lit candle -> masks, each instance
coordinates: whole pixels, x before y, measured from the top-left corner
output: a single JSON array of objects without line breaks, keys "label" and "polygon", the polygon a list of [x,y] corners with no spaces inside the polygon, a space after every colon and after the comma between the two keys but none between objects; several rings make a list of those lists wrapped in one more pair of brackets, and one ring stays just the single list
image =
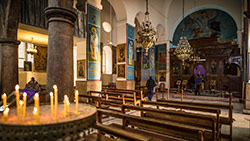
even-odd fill
[{"label": "lit candle", "polygon": [[7,121],[9,109],[10,108],[6,108],[3,113],[3,120],[6,121]]},{"label": "lit candle", "polygon": [[38,111],[36,107],[34,107],[33,113],[36,123],[39,123],[39,116]]},{"label": "lit candle", "polygon": [[79,98],[79,94],[78,90],[75,91],[75,95],[76,109],[75,114],[77,115],[81,114],[78,112],[78,106]]},{"label": "lit candle", "polygon": [[70,103],[68,98],[66,102],[67,106],[67,113],[70,113]]},{"label": "lit candle", "polygon": [[39,108],[39,94],[37,92],[34,97],[35,106],[37,109],[38,115],[40,113]]},{"label": "lit candle", "polygon": [[5,93],[2,95],[3,104],[4,106],[4,110],[6,110],[7,106],[6,107],[7,103],[7,97]]},{"label": "lit candle", "polygon": [[18,83],[15,87],[16,95],[16,100],[17,114],[19,118],[19,87]]},{"label": "lit candle", "polygon": [[56,85],[54,85],[53,88],[54,88],[55,102],[55,120],[58,121],[58,114],[57,116],[58,113],[58,109],[57,111],[58,105],[58,90]]},{"label": "lit candle", "polygon": [[23,114],[23,101],[21,99],[19,102],[19,111],[20,117],[18,118],[21,118]]},{"label": "lit candle", "polygon": [[64,102],[63,100],[64,104],[64,117],[68,116],[67,115],[67,95],[64,95]]},{"label": "lit candle", "polygon": [[54,112],[53,114],[53,92],[50,92],[50,97],[51,109],[51,114],[53,117]]},{"label": "lit candle", "polygon": [[23,107],[23,122],[25,120],[26,112],[26,105],[27,97],[27,93],[25,91],[23,94],[23,104],[24,102]]}]

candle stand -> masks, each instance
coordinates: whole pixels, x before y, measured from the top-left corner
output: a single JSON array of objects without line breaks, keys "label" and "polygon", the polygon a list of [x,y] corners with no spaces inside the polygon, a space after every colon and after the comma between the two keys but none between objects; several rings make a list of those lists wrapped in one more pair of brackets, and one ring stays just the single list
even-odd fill
[{"label": "candle stand", "polygon": [[9,115],[7,121],[0,119],[0,140],[21,140],[19,141],[26,140],[40,140],[55,141],[59,139],[64,139],[69,137],[71,141],[79,137],[79,134],[85,132],[88,128],[93,127],[96,121],[96,108],[93,106],[85,104],[80,104],[80,102],[78,106],[80,115],[77,115],[74,113],[76,106],[75,104],[70,104],[70,113],[65,118],[63,113],[64,111],[64,104],[58,104],[58,122],[55,121],[54,115],[51,115],[51,109],[50,105],[40,105],[40,114],[39,123],[37,123],[33,116],[32,111],[34,108],[34,106],[27,106],[25,120],[21,119],[18,123],[17,110],[14,108],[10,108]]}]

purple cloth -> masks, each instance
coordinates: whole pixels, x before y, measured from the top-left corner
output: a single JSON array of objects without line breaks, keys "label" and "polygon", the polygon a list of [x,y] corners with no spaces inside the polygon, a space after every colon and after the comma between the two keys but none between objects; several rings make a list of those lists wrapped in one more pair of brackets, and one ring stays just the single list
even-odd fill
[{"label": "purple cloth", "polygon": [[201,77],[202,75],[204,79],[206,76],[206,71],[203,65],[197,65],[194,70],[194,74],[196,78],[199,73],[200,73]]},{"label": "purple cloth", "polygon": [[32,97],[33,99],[33,97],[35,94],[36,93],[40,90],[34,89],[21,89],[18,91],[23,93],[24,92],[28,93],[27,94],[27,103]]}]

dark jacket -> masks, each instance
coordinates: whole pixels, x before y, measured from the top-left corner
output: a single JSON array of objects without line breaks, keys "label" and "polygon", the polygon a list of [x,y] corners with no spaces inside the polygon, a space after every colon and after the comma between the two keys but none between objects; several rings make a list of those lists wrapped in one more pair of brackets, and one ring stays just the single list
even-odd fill
[{"label": "dark jacket", "polygon": [[148,79],[146,85],[148,89],[153,89],[156,85],[155,81],[152,79]]}]

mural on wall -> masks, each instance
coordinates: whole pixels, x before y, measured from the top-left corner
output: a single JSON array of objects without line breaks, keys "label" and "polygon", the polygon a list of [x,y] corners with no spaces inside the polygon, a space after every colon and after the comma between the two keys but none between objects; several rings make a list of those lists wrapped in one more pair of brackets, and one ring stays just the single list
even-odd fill
[{"label": "mural on wall", "polygon": [[132,25],[127,24],[127,79],[130,80],[134,80],[134,27],[130,26]]},{"label": "mural on wall", "polygon": [[41,47],[37,46],[37,54],[34,55],[34,71],[39,72],[46,72],[47,64],[47,47]]},{"label": "mural on wall", "polygon": [[156,77],[155,72],[155,51],[156,53],[155,49],[155,45],[153,45],[149,50],[149,54],[150,58],[149,56],[150,68],[150,77],[151,75],[154,80],[155,80],[155,75]]},{"label": "mural on wall", "polygon": [[174,34],[173,39],[173,43],[177,44],[182,34],[183,25],[184,23],[184,35],[188,37],[186,38],[189,40],[197,38],[206,37],[213,37],[217,38],[218,42],[224,42],[233,41],[233,39],[237,38],[237,26],[233,18],[227,13],[223,11],[216,9],[203,9],[205,10],[200,10],[191,14],[184,18],[184,19],[177,27]]},{"label": "mural on wall", "polygon": [[118,64],[118,71],[117,69],[118,72],[117,77],[120,78],[124,79],[125,77],[125,64]]},{"label": "mural on wall", "polygon": [[77,60],[77,78],[85,78],[85,59],[81,59],[83,60]]},{"label": "mural on wall", "polygon": [[117,61],[120,62],[125,62],[125,50],[126,44],[120,44],[118,45],[117,46],[117,59],[118,57]]},{"label": "mural on wall", "polygon": [[[141,75],[142,80],[147,80],[151,75],[154,80],[155,80],[156,75],[155,72],[155,65],[156,61],[155,56],[156,48],[154,44],[148,51],[148,54],[147,55],[145,54],[142,55],[142,74],[141,72],[142,77]],[[145,50],[144,51],[145,53]]]},{"label": "mural on wall", "polygon": [[100,67],[101,63],[101,58],[100,39],[100,11],[96,9],[90,5],[88,5],[88,40],[87,44],[88,54],[88,79],[91,80],[100,80],[101,76],[101,71]]},{"label": "mural on wall", "polygon": [[157,45],[158,51],[158,70],[166,70],[166,44],[160,44],[162,45]]}]

